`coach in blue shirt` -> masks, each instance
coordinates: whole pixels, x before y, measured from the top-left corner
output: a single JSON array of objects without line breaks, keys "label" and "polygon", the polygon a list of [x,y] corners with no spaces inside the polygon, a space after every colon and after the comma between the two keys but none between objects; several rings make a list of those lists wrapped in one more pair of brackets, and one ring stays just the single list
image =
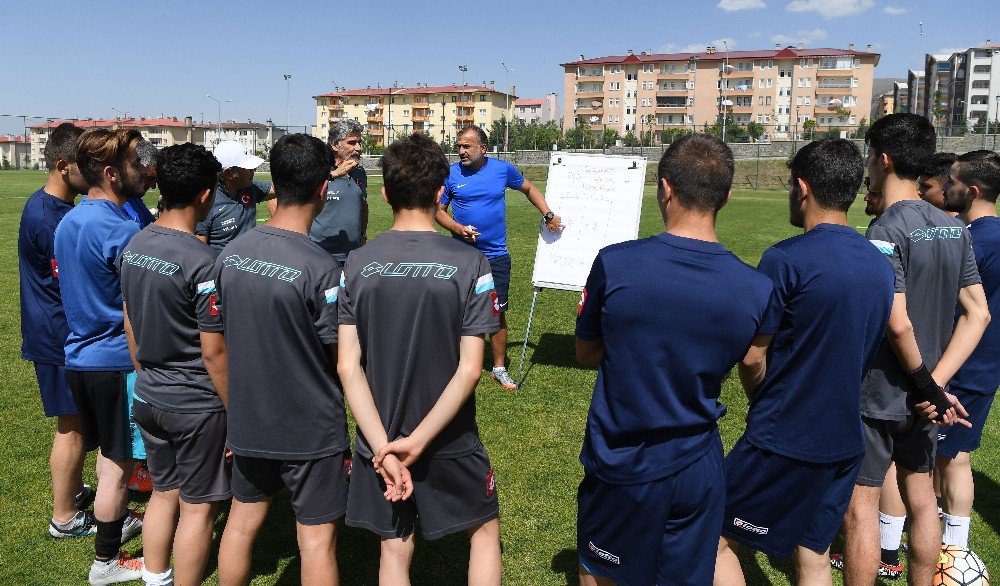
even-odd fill
[{"label": "coach in blue shirt", "polygon": [[716,138],[694,134],[675,141],[660,160],[658,171],[658,200],[667,231],[649,238],[608,246],[598,254],[586,284],[576,325],[577,359],[584,364],[600,364],[588,417],[581,456],[585,475],[578,492],[578,544],[581,584],[596,584],[595,576],[620,584],[712,584],[725,500],[722,445],[716,421],[727,411],[718,401],[724,376],[743,358],[761,327],[775,290],[769,278],[749,267],[719,243],[715,231],[716,212],[728,201],[734,170],[731,150]]},{"label": "coach in blue shirt", "polygon": [[[516,385],[506,368],[506,348],[508,333],[505,315],[507,308],[511,266],[511,258],[507,247],[506,228],[506,188],[520,190],[539,211],[548,230],[555,232],[562,228],[561,218],[548,207],[540,191],[510,163],[486,156],[488,138],[484,130],[471,124],[461,130],[457,142],[461,161],[452,165],[436,217],[437,222],[458,238],[476,246],[489,261],[496,289],[494,301],[495,309],[500,315],[500,330],[489,337],[494,363],[491,377],[508,390],[516,389]],[[448,214],[449,204],[453,207],[453,217]]]}]

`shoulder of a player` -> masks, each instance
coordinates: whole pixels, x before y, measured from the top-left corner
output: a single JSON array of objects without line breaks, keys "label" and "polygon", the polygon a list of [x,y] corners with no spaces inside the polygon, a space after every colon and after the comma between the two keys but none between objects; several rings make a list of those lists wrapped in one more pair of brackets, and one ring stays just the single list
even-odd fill
[{"label": "shoulder of a player", "polygon": [[652,237],[626,241],[609,245],[604,247],[598,252],[598,256],[605,259],[642,252],[644,248],[648,247],[654,244]]}]

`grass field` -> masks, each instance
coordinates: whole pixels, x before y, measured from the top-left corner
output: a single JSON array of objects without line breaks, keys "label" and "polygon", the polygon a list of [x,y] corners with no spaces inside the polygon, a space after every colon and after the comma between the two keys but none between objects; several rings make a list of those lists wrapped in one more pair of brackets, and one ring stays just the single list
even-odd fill
[{"label": "grass field", "polygon": [[[484,376],[477,391],[480,430],[495,467],[500,498],[506,584],[576,584],[575,521],[575,491],[583,472],[578,460],[586,415],[596,371],[575,363],[573,330],[578,294],[547,290],[540,294],[529,343],[526,382],[518,392],[504,391]],[[55,422],[43,418],[32,366],[20,359],[16,243],[18,222],[26,197],[45,182],[41,172],[0,172],[0,261],[5,268],[0,274],[0,402],[3,406],[0,421],[0,528],[0,584],[82,584],[93,553],[93,538],[55,542],[45,533],[51,506],[48,471],[48,451]],[[766,247],[798,232],[787,223],[786,194],[772,191],[737,191],[719,217],[719,234],[723,243],[745,261],[755,266]],[[974,454],[977,495],[970,545],[996,574],[1000,569],[1000,419],[995,411],[987,425],[982,449]],[[532,298],[531,275],[538,225],[538,213],[519,193],[511,192],[507,205],[509,238],[514,264],[510,304],[510,359],[515,370]],[[287,496],[278,496],[256,548],[252,572],[254,584],[298,584],[294,526]],[[412,575],[415,584],[462,584],[465,579],[468,539],[460,535],[432,542],[418,541]],[[337,552],[344,584],[375,584],[377,580],[377,540],[368,532],[342,527]],[[720,423],[725,446],[729,449],[742,432],[747,403],[734,377],[725,383],[722,399],[730,412]],[[771,564],[764,555],[748,555],[743,562],[751,584],[790,584],[793,580],[790,564]],[[369,235],[376,235],[391,226],[390,208],[378,197],[379,178],[370,182],[371,222]],[[646,186],[640,237],[662,231],[653,187]],[[867,225],[860,201],[851,211],[852,225]],[[216,583],[214,557],[209,564],[209,583]],[[95,482],[91,456],[86,474],[89,482]],[[223,513],[216,524],[220,534],[226,520]],[[126,547],[133,551],[142,544],[137,539]]]}]

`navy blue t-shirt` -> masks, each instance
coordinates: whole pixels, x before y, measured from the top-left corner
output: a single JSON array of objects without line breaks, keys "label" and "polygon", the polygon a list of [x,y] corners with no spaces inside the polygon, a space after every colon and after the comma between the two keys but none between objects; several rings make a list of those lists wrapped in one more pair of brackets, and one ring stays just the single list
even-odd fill
[{"label": "navy blue t-shirt", "polygon": [[951,381],[952,386],[971,392],[981,394],[994,394],[1000,384],[1000,217],[983,217],[972,222],[968,228],[972,238],[972,246],[976,262],[987,298],[989,311],[993,318],[986,330],[979,344]]},{"label": "navy blue t-shirt", "polygon": [[64,215],[73,208],[73,203],[62,200],[40,189],[28,198],[21,217],[18,238],[18,251],[20,286],[20,307],[23,359],[38,363],[60,365],[65,362],[64,347],[68,333],[59,285],[57,264],[54,249],[54,239],[56,228]]},{"label": "navy blue t-shirt", "polygon": [[524,177],[514,166],[503,160],[487,157],[485,165],[476,172],[472,172],[460,163],[451,164],[449,177],[445,180],[445,188],[440,204],[451,205],[454,219],[460,224],[476,226],[479,234],[474,245],[489,259],[499,258],[508,254],[506,227],[506,189],[520,189],[524,182]]},{"label": "navy blue t-shirt", "polygon": [[779,298],[769,309],[761,333],[775,335],[768,349],[766,376],[754,394],[749,410],[746,438],[754,446],[804,461],[825,463],[848,459],[865,452],[860,413],[861,383],[884,337],[894,296],[894,270],[885,256],[863,236],[849,226],[820,224],[807,232],[775,244],[764,253],[758,269],[772,279]]},{"label": "navy blue t-shirt", "polygon": [[605,482],[616,484],[640,484],[667,477],[700,458],[711,446],[717,434],[717,421],[726,411],[718,401],[724,376],[744,357],[760,327],[774,290],[770,280],[738,259],[720,244],[661,233],[650,238],[613,245],[602,249],[595,260],[580,303],[575,335],[582,340],[603,339],[604,350],[588,416],[581,460],[586,471]]}]

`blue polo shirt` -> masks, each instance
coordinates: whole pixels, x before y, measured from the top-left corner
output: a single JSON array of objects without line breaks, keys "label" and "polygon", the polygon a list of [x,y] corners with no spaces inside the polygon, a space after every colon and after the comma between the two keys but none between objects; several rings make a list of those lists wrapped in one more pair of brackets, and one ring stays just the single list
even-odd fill
[{"label": "blue polo shirt", "polygon": [[451,165],[449,177],[445,180],[445,189],[441,199],[441,205],[451,205],[454,219],[462,225],[474,225],[479,233],[475,246],[489,259],[501,257],[509,254],[507,247],[506,220],[506,189],[520,189],[524,182],[524,177],[515,167],[506,161],[487,157],[485,165],[476,172],[472,172],[458,162]]},{"label": "blue polo shirt", "polygon": [[983,217],[972,222],[968,228],[972,238],[972,248],[988,302],[989,312],[993,317],[976,349],[959,370],[951,381],[952,386],[974,393],[987,395],[995,393],[1000,383],[1000,321],[1000,217]]},{"label": "blue polo shirt", "polygon": [[59,365],[65,363],[64,346],[68,333],[59,284],[59,274],[54,251],[54,236],[58,225],[62,219],[73,207],[73,203],[62,200],[40,189],[28,198],[21,217],[18,238],[18,252],[22,346],[22,358],[37,363]]},{"label": "blue polo shirt", "polygon": [[67,369],[82,371],[132,371],[132,366],[125,336],[120,279],[117,262],[128,242],[140,229],[139,224],[131,220],[121,207],[107,200],[85,200],[67,213],[55,232],[55,250],[69,334],[65,346],[65,364]]},{"label": "blue polo shirt", "polygon": [[861,384],[883,340],[894,296],[894,269],[886,257],[862,235],[849,226],[820,224],[807,232],[780,242],[765,251],[758,269],[772,279],[779,299],[770,307],[761,333],[775,335],[768,349],[766,376],[751,400],[745,437],[752,445],[800,460],[819,463],[841,461],[864,453],[864,445],[860,412]]},{"label": "blue polo shirt", "polygon": [[[139,224],[140,228],[144,228],[155,221],[155,219],[152,214],[146,206],[142,197],[128,198],[122,208],[128,217],[135,222]],[[86,194],[80,202],[88,200]]]},{"label": "blue polo shirt", "polygon": [[718,400],[723,379],[744,356],[761,326],[774,289],[770,280],[738,259],[720,244],[661,233],[650,238],[613,245],[602,249],[595,260],[582,297],[576,325],[576,337],[585,340],[603,339],[603,353],[587,421],[581,459],[587,473],[611,484],[638,484],[654,481],[676,473],[705,454],[717,436],[717,421],[727,410]]}]

